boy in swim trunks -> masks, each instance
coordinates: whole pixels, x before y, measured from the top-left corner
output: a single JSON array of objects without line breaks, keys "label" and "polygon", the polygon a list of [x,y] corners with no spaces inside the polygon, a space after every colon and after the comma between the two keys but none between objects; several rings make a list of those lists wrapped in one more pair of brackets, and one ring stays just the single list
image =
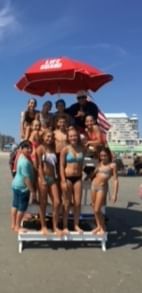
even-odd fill
[{"label": "boy in swim trunks", "polygon": [[11,227],[15,232],[19,232],[19,230],[23,230],[21,227],[21,223],[28,206],[29,201],[30,193],[34,196],[35,196],[34,183],[34,170],[32,162],[30,157],[32,150],[32,146],[30,142],[26,140],[20,144],[20,155],[17,162],[17,167],[16,174],[12,182],[13,196],[13,201],[11,211]]}]

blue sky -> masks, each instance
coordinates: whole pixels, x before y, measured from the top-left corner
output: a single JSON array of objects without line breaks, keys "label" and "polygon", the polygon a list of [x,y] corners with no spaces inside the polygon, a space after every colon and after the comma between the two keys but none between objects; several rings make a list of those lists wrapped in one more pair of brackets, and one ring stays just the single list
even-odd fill
[{"label": "blue sky", "polygon": [[[142,11],[142,4],[141,0],[97,0],[74,0],[70,1],[64,0],[42,0],[38,1],[32,0],[0,0],[0,99],[1,103],[0,118],[0,133],[8,134],[14,136],[18,141],[20,112],[26,107],[29,95],[15,89],[14,85],[28,67],[38,59],[52,57],[66,56],[80,60],[93,65],[114,76],[114,80],[103,87],[93,95],[96,102],[104,112],[125,112],[129,115],[136,113],[140,120],[140,130],[142,134],[142,77],[142,19],[141,15]],[[46,96],[42,98],[38,98],[38,107],[40,110],[44,101],[50,98],[55,101],[58,96]],[[66,100],[68,104],[75,101],[75,97],[68,97]]]}]

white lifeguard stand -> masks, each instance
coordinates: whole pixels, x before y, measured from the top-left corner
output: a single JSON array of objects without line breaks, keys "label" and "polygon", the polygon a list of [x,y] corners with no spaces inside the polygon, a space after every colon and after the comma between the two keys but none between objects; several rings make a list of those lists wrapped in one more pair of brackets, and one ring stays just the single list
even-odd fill
[{"label": "white lifeguard stand", "polygon": [[[18,250],[21,254],[23,250],[23,246],[24,242],[66,242],[68,241],[73,242],[77,241],[82,242],[99,242],[101,245],[102,251],[106,251],[106,243],[108,239],[108,234],[107,232],[102,235],[96,235],[94,234],[90,231],[84,231],[84,232],[80,234],[80,233],[74,231],[70,231],[69,235],[65,235],[60,237],[55,234],[55,233],[51,232],[50,231],[48,235],[44,235],[39,231],[33,230],[29,230],[25,232],[19,232],[17,239],[18,241]],[[83,183],[83,197],[82,202],[80,219],[86,220],[86,221],[90,219],[90,218],[94,219],[94,216],[92,208],[90,204],[90,195],[91,181],[89,180],[84,180]],[[28,207],[28,212],[35,214],[39,213],[39,209],[37,205],[32,205]],[[87,166],[94,166],[94,162],[92,159],[86,158],[86,162]],[[46,211],[46,215],[48,216],[52,216],[51,206],[48,206]],[[72,216],[72,214],[69,215]]]},{"label": "white lifeguard stand", "polygon": [[26,232],[20,232],[18,235],[18,252],[21,253],[22,253],[23,249],[23,243],[26,242],[39,242],[44,241],[48,242],[55,241],[53,242],[63,241],[72,241],[91,242],[99,242],[101,243],[102,251],[106,251],[107,234],[106,232],[103,236],[93,235],[92,232],[84,232],[81,234],[80,234],[77,232],[71,231],[68,235],[62,236],[60,237],[53,233],[52,232],[47,235],[44,235],[39,232],[39,231],[30,231]]}]

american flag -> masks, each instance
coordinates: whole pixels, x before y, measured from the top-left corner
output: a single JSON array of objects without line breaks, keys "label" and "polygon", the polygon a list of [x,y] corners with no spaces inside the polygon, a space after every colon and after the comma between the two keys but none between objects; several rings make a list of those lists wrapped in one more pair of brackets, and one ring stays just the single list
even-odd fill
[{"label": "american flag", "polygon": [[108,120],[103,112],[98,108],[99,111],[98,114],[97,122],[102,132],[106,134],[109,129],[110,129],[111,125],[108,121]]},{"label": "american flag", "polygon": [[[104,134],[107,134],[107,132],[111,127],[111,125],[108,121],[108,120],[105,115],[99,108],[97,105],[98,109],[98,115],[97,122],[101,130]],[[89,94],[91,93],[88,93],[87,100],[93,102],[94,102],[93,97]]]}]

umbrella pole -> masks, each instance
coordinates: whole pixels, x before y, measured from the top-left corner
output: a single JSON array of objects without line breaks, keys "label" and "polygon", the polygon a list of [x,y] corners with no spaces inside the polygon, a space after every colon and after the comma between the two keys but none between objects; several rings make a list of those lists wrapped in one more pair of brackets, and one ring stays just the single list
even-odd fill
[{"label": "umbrella pole", "polygon": [[61,95],[60,87],[58,87],[57,96],[58,99],[60,99]]}]

